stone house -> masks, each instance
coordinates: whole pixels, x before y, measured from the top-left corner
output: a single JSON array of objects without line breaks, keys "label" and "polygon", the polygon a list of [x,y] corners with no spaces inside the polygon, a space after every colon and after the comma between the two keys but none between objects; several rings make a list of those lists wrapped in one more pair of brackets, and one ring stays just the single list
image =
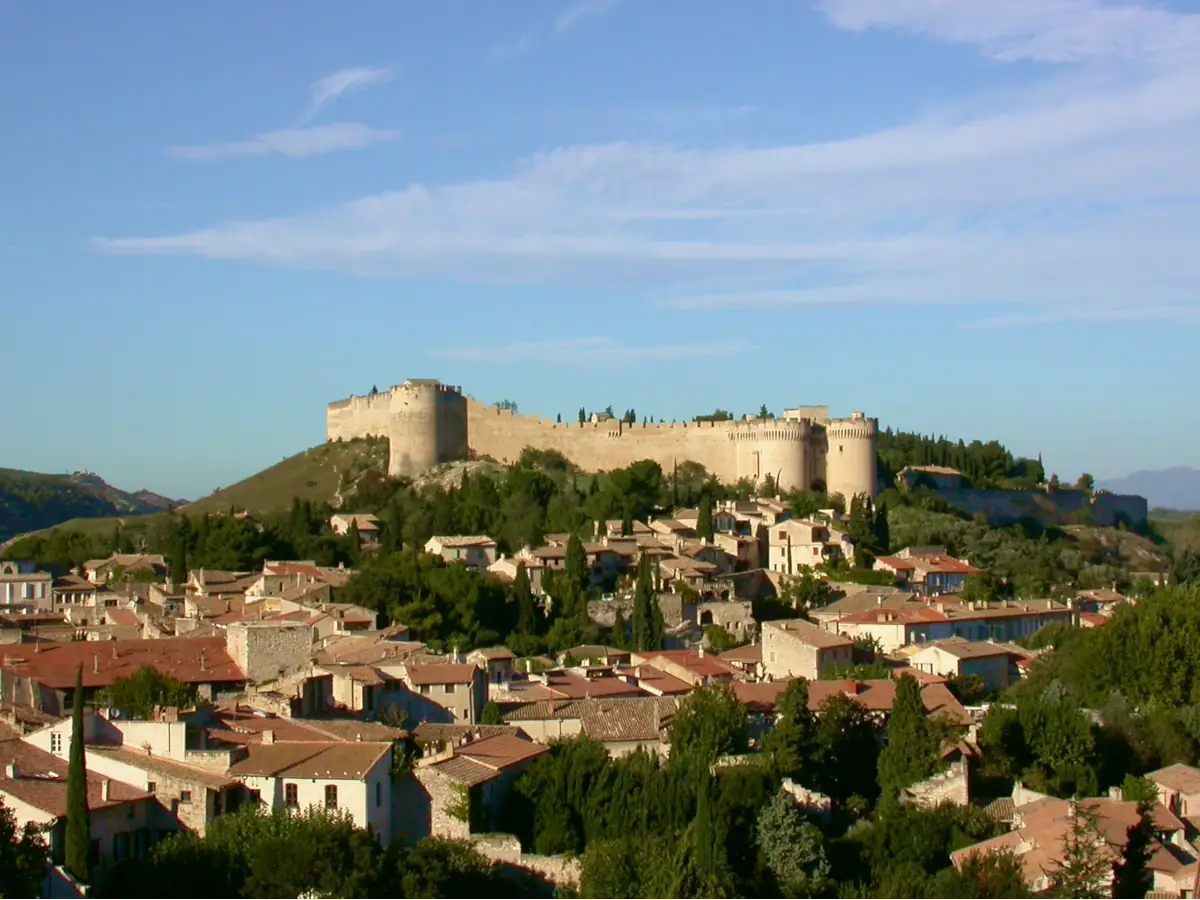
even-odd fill
[{"label": "stone house", "polygon": [[679,697],[632,697],[588,698],[565,700],[542,700],[519,707],[504,716],[506,723],[517,726],[530,739],[541,744],[582,735],[603,744],[610,757],[619,758],[639,750],[665,756],[668,752],[667,729],[681,701]]},{"label": "stone house", "polygon": [[718,656],[708,653],[702,647],[695,649],[688,649],[636,652],[631,655],[631,663],[635,670],[643,666],[649,666],[661,672],[679,679],[694,687],[702,687],[712,683],[728,683],[734,680],[734,670]]},{"label": "stone house", "polygon": [[29,571],[14,561],[1,561],[0,566],[0,604],[11,607],[19,607],[26,611],[53,609],[53,593],[54,578],[49,572]]},{"label": "stone house", "polygon": [[[144,857],[162,837],[179,830],[179,826],[150,793],[127,783],[103,776],[89,768],[87,775],[87,793],[92,844],[91,851],[92,863],[99,872],[107,871],[121,861]],[[61,865],[65,854],[67,799],[67,762],[19,738],[0,740],[0,799],[13,814],[19,829],[30,823],[46,826],[51,860]]]},{"label": "stone house", "polygon": [[[172,711],[165,711],[161,718],[147,721],[107,717],[98,713],[84,712],[84,735],[88,770],[154,796],[179,824],[201,835],[217,816],[238,809],[245,797],[245,792],[236,780],[224,773],[239,754],[227,750],[196,751],[188,748],[186,723]],[[65,719],[23,737],[25,742],[65,762],[68,758],[72,729],[71,719]]]},{"label": "stone house", "polygon": [[349,533],[352,524],[357,527],[361,542],[377,542],[382,531],[383,524],[374,514],[364,513],[355,514],[334,514],[330,520],[330,528],[337,536],[344,536]]},{"label": "stone house", "polygon": [[[1065,836],[1078,816],[1077,805],[1086,807],[1099,832],[1098,841],[1100,851],[1110,865],[1120,860],[1131,828],[1141,818],[1137,803],[1109,797],[1073,800],[1043,797],[1015,806],[1011,832],[955,851],[950,856],[953,865],[960,869],[973,855],[1004,851],[1011,852],[1020,865],[1027,885],[1031,891],[1041,893],[1049,888],[1049,874],[1060,861]],[[1152,876],[1151,891],[1161,896],[1191,896],[1197,876],[1197,854],[1184,837],[1184,823],[1159,802],[1151,812],[1154,834],[1150,844],[1147,868]],[[1106,888],[1111,876],[1103,878]]]},{"label": "stone house", "polygon": [[825,672],[835,667],[851,665],[853,661],[853,641],[846,636],[827,631],[811,623],[797,619],[762,623],[762,656],[765,675],[771,679],[786,679],[802,677],[815,681],[821,678]]},{"label": "stone house", "polygon": [[1007,687],[1013,680],[1014,661],[1010,651],[989,641],[970,641],[960,638],[951,638],[922,645],[916,652],[909,655],[909,665],[922,672],[949,677],[978,676],[987,690],[992,691]]},{"label": "stone house", "polygon": [[770,526],[767,535],[767,565],[772,571],[792,575],[839,560],[854,561],[854,548],[847,535],[841,532],[834,533],[826,523],[807,520],[786,519]]},{"label": "stone house", "polygon": [[1186,820],[1193,820],[1200,817],[1200,769],[1194,766],[1177,763],[1148,773],[1145,777],[1156,785],[1160,802],[1175,815]]},{"label": "stone house", "polygon": [[540,560],[528,557],[516,557],[502,556],[486,568],[488,572],[507,584],[511,584],[516,581],[518,566],[524,566],[532,593],[536,598],[544,595],[542,577],[545,567]]},{"label": "stone house", "polygon": [[714,545],[720,548],[732,557],[734,561],[733,565],[734,571],[744,571],[759,568],[761,564],[759,549],[760,545],[758,539],[729,532],[715,532],[713,540]]},{"label": "stone house", "polygon": [[484,670],[488,684],[501,684],[509,682],[515,673],[516,655],[506,647],[478,648],[467,654],[466,661]]},{"label": "stone house", "polygon": [[497,560],[497,542],[485,535],[455,536],[435,536],[430,538],[423,547],[425,553],[439,556],[448,563],[460,562],[471,568],[486,569]]},{"label": "stone house", "polygon": [[478,666],[468,663],[427,662],[402,665],[402,677],[412,693],[423,701],[418,708],[406,710],[415,721],[442,721],[447,715],[453,723],[470,724],[477,723],[488,698],[488,684],[486,676]]},{"label": "stone house", "polygon": [[548,752],[548,747],[508,734],[471,740],[463,738],[440,747],[430,746],[432,752],[418,759],[406,781],[399,789],[398,833],[407,840],[417,840],[427,835],[457,839],[469,839],[471,835],[494,831],[502,806],[515,781],[535,759]]},{"label": "stone house", "polygon": [[969,575],[979,574],[980,570],[966,562],[958,560],[948,555],[943,547],[930,548],[904,548],[895,555],[878,557],[872,566],[876,570],[890,572],[895,576],[899,585],[927,596],[957,593],[962,590]]},{"label": "stone house", "polygon": [[374,836],[386,845],[392,839],[392,743],[328,741],[296,742],[266,742],[247,745],[247,756],[230,766],[228,773],[242,782],[251,793],[272,809],[303,810],[311,808],[347,811],[359,827],[369,828]]},{"label": "stone house", "polygon": [[742,676],[743,680],[754,682],[762,679],[765,675],[765,668],[763,664],[762,643],[753,643],[732,649],[720,654],[720,658]]},{"label": "stone house", "polygon": [[904,646],[957,637],[968,640],[1011,641],[1030,634],[1053,622],[1074,623],[1077,613],[1069,607],[1052,600],[1004,601],[994,603],[968,602],[952,597],[933,599],[926,603],[904,604],[902,608],[890,607],[881,595],[876,608],[840,617],[829,624],[839,632],[848,636],[876,638],[884,652],[890,653]]},{"label": "stone house", "polygon": [[115,577],[136,575],[153,580],[165,579],[169,570],[163,555],[157,554],[125,554],[113,553],[108,558],[86,561],[80,570],[89,582],[99,585],[106,584]]}]

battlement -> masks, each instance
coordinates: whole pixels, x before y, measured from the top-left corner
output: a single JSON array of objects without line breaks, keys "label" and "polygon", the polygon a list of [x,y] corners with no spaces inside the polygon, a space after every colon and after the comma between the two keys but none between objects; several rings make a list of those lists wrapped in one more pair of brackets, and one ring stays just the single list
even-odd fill
[{"label": "battlement", "polygon": [[625,423],[615,418],[602,421],[558,421],[482,402],[434,379],[410,379],[383,392],[350,397],[327,405],[327,439],[332,440],[378,435],[390,439],[389,474],[411,477],[441,462],[465,458],[471,452],[508,464],[518,459],[525,448],[556,451],[587,471],[610,471],[648,458],[667,468],[688,460],[703,464],[715,477],[730,483],[746,477],[756,482],[770,475],[783,490],[828,483],[829,490],[848,496],[875,491],[875,421],[856,411],[848,419],[830,420],[827,406],[789,407],[783,418]]}]

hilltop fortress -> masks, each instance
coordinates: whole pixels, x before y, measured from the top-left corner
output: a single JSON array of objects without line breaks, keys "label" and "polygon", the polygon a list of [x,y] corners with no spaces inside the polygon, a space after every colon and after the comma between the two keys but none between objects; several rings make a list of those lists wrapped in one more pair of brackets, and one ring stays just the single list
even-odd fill
[{"label": "hilltop fortress", "polygon": [[435,380],[409,380],[388,390],[329,403],[326,413],[327,440],[380,436],[390,439],[389,475],[413,477],[441,463],[468,458],[469,451],[506,463],[514,462],[526,447],[557,451],[586,471],[609,471],[649,458],[669,471],[675,464],[690,460],[701,464],[721,481],[731,483],[746,477],[759,483],[770,474],[782,490],[820,486],[845,498],[877,494],[876,421],[857,411],[844,419],[830,419],[827,407],[800,407],[784,410],[782,418],[710,422],[623,423],[613,418],[593,416],[590,422],[560,422],[522,414],[464,396],[460,387],[444,385]]}]

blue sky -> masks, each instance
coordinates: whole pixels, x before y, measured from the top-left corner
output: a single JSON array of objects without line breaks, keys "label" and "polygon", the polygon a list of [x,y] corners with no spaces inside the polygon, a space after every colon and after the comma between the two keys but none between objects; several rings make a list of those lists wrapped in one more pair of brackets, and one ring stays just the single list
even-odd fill
[{"label": "blue sky", "polygon": [[577,2],[267,2],[210,7],[118,0],[101,5],[47,1],[8,7],[0,31],[0,163],[0,291],[7,375],[0,402],[0,465],[47,471],[93,469],[117,485],[196,497],[323,440],[324,403],[412,377],[438,377],[484,400],[510,399],[543,416],[608,405],[666,418],[824,402],[838,415],[861,409],[894,427],[1002,440],[1067,477],[1200,463],[1196,339],[1200,331],[1200,8],[1075,0],[750,0],[581,0]]}]

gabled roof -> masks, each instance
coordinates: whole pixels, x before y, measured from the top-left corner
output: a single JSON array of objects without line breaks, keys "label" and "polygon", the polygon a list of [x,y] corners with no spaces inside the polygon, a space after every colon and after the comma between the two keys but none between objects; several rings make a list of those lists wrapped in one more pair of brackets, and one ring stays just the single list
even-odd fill
[{"label": "gabled roof", "polygon": [[[66,816],[68,762],[19,739],[0,740],[0,790],[28,805],[56,817]],[[95,810],[151,798],[150,794],[126,783],[105,778],[94,772],[87,771],[87,796],[89,809]],[[7,768],[11,765],[17,768],[17,778],[9,777]],[[104,784],[109,781],[109,799],[104,800]]]},{"label": "gabled roof", "polygon": [[1200,768],[1180,763],[1177,763],[1149,773],[1145,777],[1169,789],[1178,791],[1183,794],[1194,795],[1200,794]]},{"label": "gabled roof", "polygon": [[434,535],[427,544],[435,542],[446,548],[458,548],[476,546],[496,546],[496,541],[486,535],[458,535],[442,536]]},{"label": "gabled roof", "polygon": [[74,687],[77,668],[81,665],[84,688],[106,687],[119,678],[129,676],[144,666],[150,666],[163,673],[190,684],[246,682],[246,675],[228,654],[224,638],[184,638],[165,640],[131,640],[66,642],[41,645],[39,652],[18,644],[0,656],[0,667],[13,674],[31,677],[50,689],[69,690]]},{"label": "gabled roof", "polygon": [[767,622],[763,623],[763,630],[778,630],[791,637],[807,645],[821,649],[833,649],[853,647],[853,640],[843,635],[823,629],[819,626],[801,619],[787,619]]},{"label": "gabled roof", "polygon": [[501,734],[475,741],[455,748],[452,757],[430,765],[433,770],[455,782],[470,786],[484,783],[503,774],[505,770],[549,752],[549,747],[509,734]]},{"label": "gabled roof", "polygon": [[254,776],[347,780],[362,780],[381,759],[391,751],[392,743],[331,741],[327,742],[294,742],[248,745],[248,756],[229,768],[229,774],[237,777]]},{"label": "gabled roof", "polygon": [[472,664],[432,663],[414,663],[406,666],[408,680],[416,685],[453,684],[471,684],[477,676],[478,668]]},{"label": "gabled roof", "polygon": [[589,738],[603,742],[657,741],[681,702],[677,697],[643,697],[572,700],[543,700],[519,708],[505,715],[506,720],[519,725],[523,721],[566,720],[579,720],[584,734]]}]

